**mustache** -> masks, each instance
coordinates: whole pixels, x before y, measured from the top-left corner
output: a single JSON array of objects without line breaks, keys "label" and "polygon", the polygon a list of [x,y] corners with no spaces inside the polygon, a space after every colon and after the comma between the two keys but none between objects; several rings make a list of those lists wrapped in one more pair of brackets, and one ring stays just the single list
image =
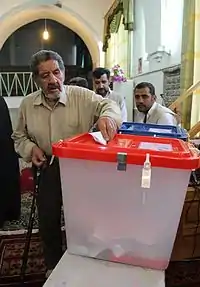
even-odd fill
[{"label": "mustache", "polygon": [[104,88],[99,88],[98,90],[97,88],[97,93],[101,93],[99,94],[103,93],[107,93],[107,90]]},{"label": "mustache", "polygon": [[137,107],[147,107],[143,104],[137,104]]},{"label": "mustache", "polygon": [[57,84],[49,84],[48,87],[48,89],[60,89],[60,86]]}]

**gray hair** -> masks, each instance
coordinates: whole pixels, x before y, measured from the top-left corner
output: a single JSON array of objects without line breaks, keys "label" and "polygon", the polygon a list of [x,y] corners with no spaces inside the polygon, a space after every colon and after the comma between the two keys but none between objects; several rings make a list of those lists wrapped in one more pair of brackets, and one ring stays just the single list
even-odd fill
[{"label": "gray hair", "polygon": [[31,71],[32,72],[34,77],[38,75],[38,67],[40,63],[45,62],[49,60],[54,60],[58,62],[59,67],[63,72],[65,69],[65,68],[63,60],[61,56],[56,52],[49,50],[40,50],[31,57],[31,61],[30,65]]}]

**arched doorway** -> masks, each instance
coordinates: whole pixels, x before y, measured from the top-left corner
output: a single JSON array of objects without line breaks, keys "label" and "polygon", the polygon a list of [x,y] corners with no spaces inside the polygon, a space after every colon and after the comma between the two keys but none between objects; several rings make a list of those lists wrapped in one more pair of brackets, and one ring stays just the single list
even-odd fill
[{"label": "arched doorway", "polygon": [[[66,84],[71,78],[79,76],[86,78],[89,83],[89,88],[92,88],[91,72],[93,67],[92,63],[92,59],[88,49],[84,42],[75,32],[63,25],[53,20],[47,19],[40,19],[32,22],[21,27],[12,34],[6,41],[0,51],[0,96],[9,97],[14,96],[23,97],[37,90],[38,88],[33,80],[29,65],[31,57],[33,54],[42,49],[53,50],[59,53],[63,59],[66,73],[65,82]],[[43,39],[43,33],[46,28],[49,34],[49,39]]]},{"label": "arched doorway", "polygon": [[[81,76],[87,78],[91,72],[93,67],[92,64],[92,59],[87,47],[81,38],[74,32],[70,29],[55,21],[47,19],[40,19],[21,27],[12,34],[6,41],[0,51],[0,61],[1,65],[0,69],[1,75],[0,80],[1,87],[7,85],[8,75],[11,81],[8,86],[12,86],[13,80],[15,81],[14,87],[17,84],[21,86],[25,85],[24,89],[26,89],[29,80],[28,73],[23,80],[20,72],[29,73],[29,65],[31,56],[39,50],[44,49],[53,50],[57,52],[62,56],[66,69],[66,84],[71,77]],[[43,34],[45,27],[49,34],[49,38],[45,40]],[[6,87],[3,89],[8,93],[4,96],[16,95],[16,91],[10,91],[11,95],[6,91]],[[34,92],[27,89],[25,94],[21,95],[23,96],[30,92]],[[4,72],[9,72],[10,75],[2,74]],[[18,74],[10,74],[14,72]],[[13,79],[14,75],[16,79]],[[18,90],[19,93],[20,86]]]},{"label": "arched doorway", "polygon": [[[29,0],[22,4],[17,5],[1,16],[0,21],[1,28],[0,39],[0,50],[6,41],[16,30],[25,25],[34,21],[46,18],[56,21],[61,24],[67,27],[79,35],[82,39],[86,45],[91,55],[93,68],[99,65],[104,62],[104,55],[102,52],[102,44],[101,39],[93,29],[81,16],[71,11],[69,7],[62,7],[62,9],[53,5],[46,5],[38,4],[38,2]],[[23,97],[5,97],[6,101],[10,109],[14,109],[18,108]],[[43,1],[39,1],[40,3]]]},{"label": "arched doorway", "polygon": [[35,6],[33,1],[29,2],[11,10],[2,17],[0,21],[1,28],[0,41],[0,50],[4,44],[9,37],[11,35],[18,29],[23,26],[36,20],[47,18],[55,21],[67,27],[79,35],[87,46],[89,51],[91,55],[93,67],[98,66],[100,63],[101,44],[101,39],[99,39],[91,27],[88,26],[83,20],[78,18],[64,7],[62,9],[52,5],[45,5]]}]

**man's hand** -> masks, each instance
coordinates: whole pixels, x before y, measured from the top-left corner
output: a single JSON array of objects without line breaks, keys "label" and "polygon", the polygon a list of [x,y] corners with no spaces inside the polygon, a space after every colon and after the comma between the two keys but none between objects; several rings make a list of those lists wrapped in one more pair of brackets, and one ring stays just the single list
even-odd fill
[{"label": "man's hand", "polygon": [[32,150],[32,162],[36,167],[40,167],[46,162],[46,158],[43,151],[38,147],[36,146],[34,146]]},{"label": "man's hand", "polygon": [[103,136],[106,141],[108,141],[112,140],[117,132],[117,128],[118,128],[116,123],[115,120],[109,117],[102,117],[97,121],[97,125]]}]

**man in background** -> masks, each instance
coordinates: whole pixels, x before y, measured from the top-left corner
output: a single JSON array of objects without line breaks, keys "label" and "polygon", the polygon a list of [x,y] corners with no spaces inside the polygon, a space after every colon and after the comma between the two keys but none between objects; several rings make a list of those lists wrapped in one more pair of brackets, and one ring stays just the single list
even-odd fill
[{"label": "man in background", "polygon": [[178,125],[177,118],[176,114],[171,110],[170,109],[163,106],[156,102],[155,87],[150,83],[146,82],[142,82],[138,84],[137,84],[135,88],[134,89],[134,94],[136,109],[132,110],[134,111],[133,120],[134,122],[145,123],[157,124],[166,125],[171,125],[175,126]]},{"label": "man in background", "polygon": [[97,67],[93,72],[93,78],[95,91],[96,93],[101,95],[102,97],[110,99],[116,102],[120,108],[121,109],[122,121],[125,122],[127,121],[127,111],[124,97],[113,91],[112,92],[109,86],[110,84],[110,72],[108,69],[100,67]]},{"label": "man in background", "polygon": [[88,88],[88,82],[85,78],[79,77],[75,77],[71,79],[70,78],[69,85],[77,86],[85,88]]}]

